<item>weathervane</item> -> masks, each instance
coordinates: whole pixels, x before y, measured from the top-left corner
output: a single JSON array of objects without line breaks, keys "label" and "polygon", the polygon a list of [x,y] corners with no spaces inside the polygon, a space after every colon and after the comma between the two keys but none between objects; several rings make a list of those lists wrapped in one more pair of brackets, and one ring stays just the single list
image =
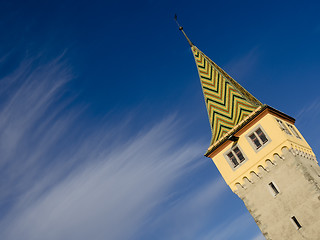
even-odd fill
[{"label": "weathervane", "polygon": [[183,33],[188,42],[191,48],[193,45],[193,44],[187,36],[183,30],[183,29],[182,25],[181,27],[177,20],[177,15],[175,14],[174,18],[176,23],[177,23],[178,26],[180,31]]}]

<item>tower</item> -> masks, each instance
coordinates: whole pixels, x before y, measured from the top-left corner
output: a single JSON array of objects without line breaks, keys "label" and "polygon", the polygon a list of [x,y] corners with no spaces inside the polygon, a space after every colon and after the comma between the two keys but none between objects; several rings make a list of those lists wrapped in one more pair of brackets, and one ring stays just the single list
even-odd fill
[{"label": "tower", "polygon": [[267,105],[263,104],[253,96],[193,44],[186,35],[181,26],[179,28],[187,39],[192,51],[198,71],[212,133],[211,143],[205,155],[213,160],[225,181],[234,193],[240,197],[262,232],[266,239],[278,240],[313,239],[320,239],[320,168],[312,149],[299,131],[295,126],[295,119]]}]

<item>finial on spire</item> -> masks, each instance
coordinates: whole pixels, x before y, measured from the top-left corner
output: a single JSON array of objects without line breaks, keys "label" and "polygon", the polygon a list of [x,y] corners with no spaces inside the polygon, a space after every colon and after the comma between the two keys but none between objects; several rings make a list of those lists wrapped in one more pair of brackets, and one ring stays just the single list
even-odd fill
[{"label": "finial on spire", "polygon": [[193,45],[193,44],[187,36],[183,30],[183,29],[182,25],[181,27],[177,20],[177,15],[175,14],[174,18],[178,26],[180,31],[183,33],[188,42],[191,48]]}]

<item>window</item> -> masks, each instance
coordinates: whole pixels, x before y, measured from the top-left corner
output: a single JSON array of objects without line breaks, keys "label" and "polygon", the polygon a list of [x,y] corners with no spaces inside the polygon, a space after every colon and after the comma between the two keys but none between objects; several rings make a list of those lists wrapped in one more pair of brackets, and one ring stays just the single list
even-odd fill
[{"label": "window", "polygon": [[226,154],[230,161],[230,162],[234,168],[235,168],[241,164],[244,160],[245,162],[245,158],[244,156],[239,148],[240,147],[234,147],[231,151]]},{"label": "window", "polygon": [[302,227],[300,223],[298,221],[295,216],[293,216],[291,217],[292,223],[297,227],[295,228],[300,229]]},{"label": "window", "polygon": [[292,135],[289,130],[286,126],[281,120],[277,119],[276,119],[278,123],[279,124],[281,129],[286,133],[289,135]]},{"label": "window", "polygon": [[262,130],[260,129],[262,128],[257,128],[259,129],[256,129],[253,133],[249,135],[249,137],[256,148],[257,149],[261,148],[260,147],[268,142],[268,140],[266,136]]},{"label": "window", "polygon": [[300,135],[298,133],[292,125],[288,124],[287,124],[289,128],[294,135],[296,137],[300,139],[301,139]]},{"label": "window", "polygon": [[271,183],[270,181],[269,186],[271,190],[272,195],[275,196],[279,194],[279,190],[278,189],[272,181]]}]

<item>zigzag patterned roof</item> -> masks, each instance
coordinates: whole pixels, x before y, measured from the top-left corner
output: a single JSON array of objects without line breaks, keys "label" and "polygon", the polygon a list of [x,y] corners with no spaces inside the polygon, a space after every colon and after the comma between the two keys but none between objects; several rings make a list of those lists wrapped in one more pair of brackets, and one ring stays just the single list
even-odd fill
[{"label": "zigzag patterned roof", "polygon": [[221,139],[236,126],[243,121],[262,104],[224,71],[196,47],[192,44],[190,44],[198,70],[208,114],[212,133],[211,145],[215,143]]}]

